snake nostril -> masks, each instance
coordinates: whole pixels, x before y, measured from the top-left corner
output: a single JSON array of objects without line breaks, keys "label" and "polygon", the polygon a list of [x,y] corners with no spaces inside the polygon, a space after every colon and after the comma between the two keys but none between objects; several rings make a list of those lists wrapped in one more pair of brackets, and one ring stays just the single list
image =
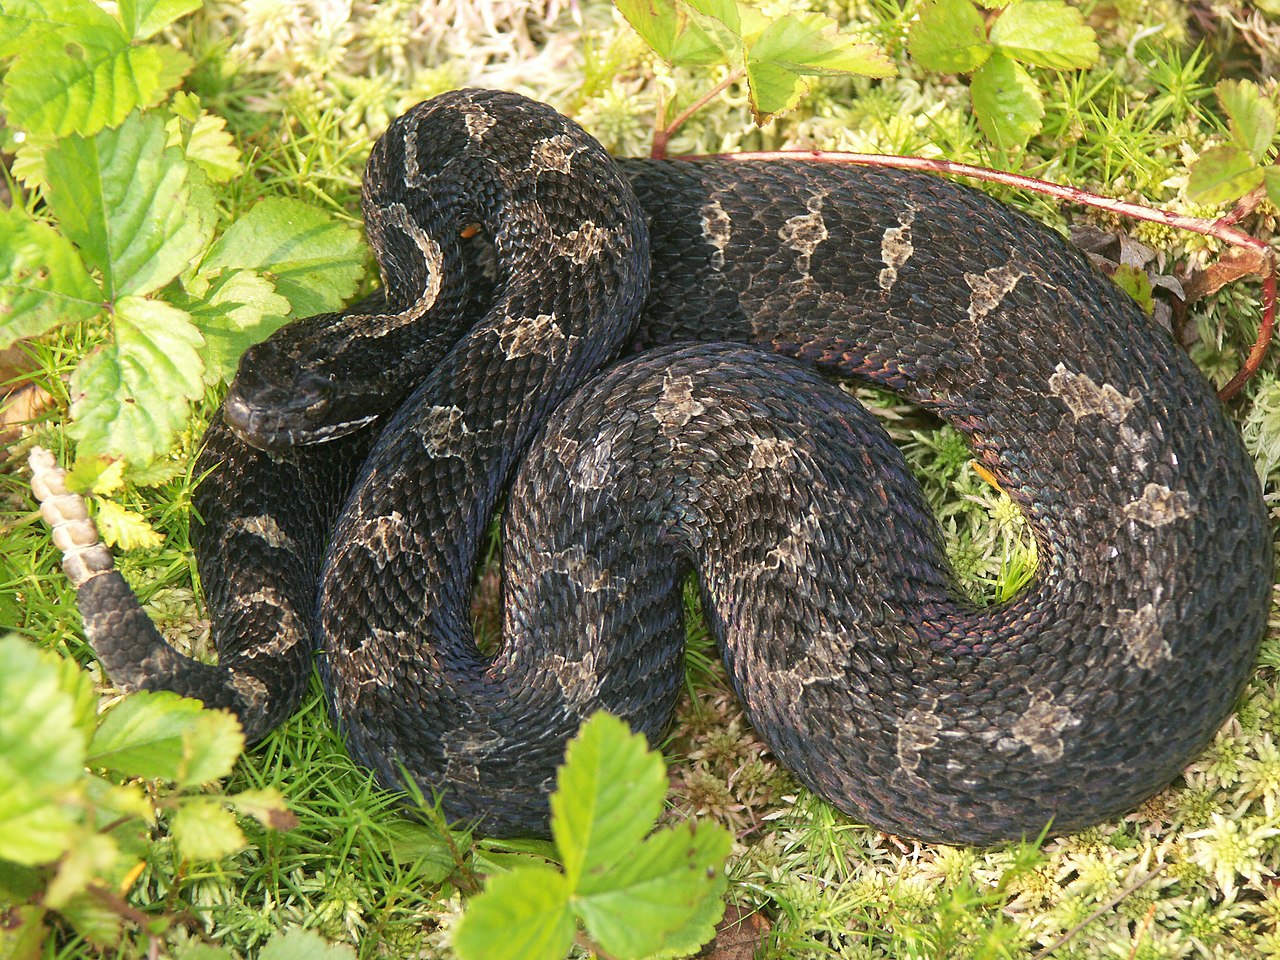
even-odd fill
[{"label": "snake nostril", "polygon": [[249,431],[252,426],[252,409],[243,399],[234,392],[227,394],[223,407],[223,419],[236,433],[243,434]]}]

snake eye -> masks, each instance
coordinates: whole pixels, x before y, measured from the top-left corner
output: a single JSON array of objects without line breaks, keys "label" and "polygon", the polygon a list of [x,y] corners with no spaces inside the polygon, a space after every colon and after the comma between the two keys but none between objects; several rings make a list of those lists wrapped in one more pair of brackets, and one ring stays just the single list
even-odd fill
[{"label": "snake eye", "polygon": [[299,404],[303,406],[306,418],[313,423],[320,419],[329,408],[333,393],[334,382],[330,376],[317,373],[308,372],[301,377],[297,385],[297,393]]}]

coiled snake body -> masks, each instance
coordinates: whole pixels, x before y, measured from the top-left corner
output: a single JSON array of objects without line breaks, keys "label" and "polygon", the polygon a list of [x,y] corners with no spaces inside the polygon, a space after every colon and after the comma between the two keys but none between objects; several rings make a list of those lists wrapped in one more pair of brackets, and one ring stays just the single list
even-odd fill
[{"label": "coiled snake body", "polygon": [[[406,770],[455,817],[479,817],[491,834],[545,831],[553,771],[582,718],[604,707],[656,738],[671,717],[682,674],[681,581],[693,569],[733,684],[759,734],[802,781],[862,821],[925,840],[988,843],[1053,828],[1065,833],[1123,811],[1170,782],[1223,721],[1244,684],[1265,624],[1272,554],[1258,482],[1231,421],[1192,363],[1131,302],[1059,237],[975,191],[925,176],[793,163],[615,161],[581,130],[546,107],[511,94],[462,90],[414,107],[375,144],[366,175],[363,213],[384,274],[384,294],[347,311],[294,324],[247,354],[200,467],[222,464],[199,490],[200,560],[222,664],[208,667],[175,654],[155,633],[118,576],[93,563],[76,578],[90,640],[118,684],[174,689],[235,710],[258,737],[294,710],[308,674],[314,628],[333,712],[355,756],[395,786]],[[954,424],[1031,522],[1039,548],[1036,580],[1009,604],[978,610],[960,598],[923,495],[875,420],[823,375],[890,386]],[[481,541],[513,472],[504,518],[503,634],[490,656],[473,643],[468,602]]]}]

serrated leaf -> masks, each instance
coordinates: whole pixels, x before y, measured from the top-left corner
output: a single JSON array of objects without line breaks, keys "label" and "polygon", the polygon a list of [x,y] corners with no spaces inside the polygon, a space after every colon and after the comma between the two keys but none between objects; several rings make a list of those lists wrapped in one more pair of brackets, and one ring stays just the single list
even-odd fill
[{"label": "serrated leaf", "polygon": [[641,37],[659,57],[673,65],[689,66],[725,61],[725,56],[712,37],[695,22],[691,20],[686,6],[677,0],[615,0],[617,8]]},{"label": "serrated leaf", "polygon": [[1277,130],[1277,115],[1275,105],[1264,96],[1256,84],[1248,81],[1221,80],[1215,87],[1215,91],[1229,119],[1229,126],[1234,143],[1249,154],[1255,162],[1264,161],[1275,139]]},{"label": "serrated leaf", "polygon": [[48,139],[29,136],[16,146],[10,172],[27,187],[32,190],[39,189],[43,191],[47,188],[47,179],[45,163],[45,154],[55,141]]},{"label": "serrated leaf", "polygon": [[118,125],[131,111],[155,104],[175,80],[174,67],[179,61],[157,46],[132,46],[114,19],[104,16],[103,24],[67,26],[54,31],[34,31],[35,37],[12,62],[7,73],[3,109],[12,125],[38,136],[64,137],[73,134],[90,137],[106,127]]},{"label": "serrated leaf", "polygon": [[690,954],[712,938],[724,908],[722,898],[728,882],[722,866],[732,847],[732,836],[722,827],[705,824],[696,829],[690,824],[682,824],[649,837],[640,848],[611,871],[585,878],[580,891],[573,897],[572,906],[582,919],[589,935],[610,955],[623,960]]},{"label": "serrated leaf", "polygon": [[255,790],[245,791],[226,797],[227,802],[242,816],[250,816],[268,828],[276,830],[288,830],[298,826],[298,818],[289,808],[282,794],[276,788],[263,788]]},{"label": "serrated leaf", "polygon": [[198,286],[205,288],[201,296],[181,299],[178,304],[187,309],[205,341],[201,354],[205,363],[205,381],[210,384],[232,379],[241,356],[248,347],[262,341],[286,322],[291,309],[289,301],[278,295],[270,282],[250,269],[226,269],[210,277],[203,274],[197,276]]},{"label": "serrated leaf", "polygon": [[84,774],[84,755],[95,720],[96,695],[89,677],[73,662],[43,650],[15,636],[0,637],[0,859],[29,866],[53,862],[69,847],[77,824],[66,802],[75,799]]},{"label": "serrated leaf", "polygon": [[569,909],[569,885],[564,875],[550,867],[528,866],[519,870],[489,878],[485,891],[469,900],[465,914],[454,929],[453,946],[461,960],[563,960],[573,942],[576,926]]},{"label": "serrated leaf", "polygon": [[21,209],[0,209],[0,235],[5,239],[0,245],[0,350],[25,337],[36,336],[62,324],[88,319],[101,312],[103,296],[72,244],[49,225],[32,219]]},{"label": "serrated leaf", "polygon": [[1023,146],[1029,138],[1040,130],[1044,113],[1043,102],[1038,87],[1023,67],[1000,53],[995,53],[975,73],[971,82],[971,93],[975,114],[983,131],[996,146],[1005,149]]},{"label": "serrated leaf", "polygon": [[1263,183],[1264,177],[1263,172],[1244,149],[1234,145],[1223,145],[1204,151],[1191,168],[1187,188],[1188,196],[1195,201],[1208,204],[1216,204],[1234,201]]},{"label": "serrated leaf", "polygon": [[114,945],[119,941],[123,924],[123,917],[108,905],[103,899],[90,893],[81,893],[74,896],[58,912],[82,936],[92,944],[105,947]]},{"label": "serrated leaf", "polygon": [[1028,0],[1009,5],[991,27],[990,40],[1008,57],[1031,65],[1055,69],[1078,69],[1091,66],[1098,61],[1099,51],[1094,32],[1084,21],[1083,12],[1058,0]]},{"label": "serrated leaf", "polygon": [[913,60],[925,69],[945,73],[968,73],[980,67],[990,55],[991,47],[987,39],[986,27],[982,16],[969,0],[927,0],[918,7],[918,19],[912,23],[908,40],[908,50]]},{"label": "serrated leaf", "polygon": [[204,710],[199,702],[167,691],[140,691],[122,699],[106,711],[89,747],[86,763],[92,767],[112,770],[127,776],[178,781],[185,765],[191,739],[196,728],[195,718]]},{"label": "serrated leaf", "polygon": [[258,960],[355,960],[355,952],[349,945],[327,943],[321,936],[313,931],[297,928],[292,928],[284,932],[274,934],[259,954]]},{"label": "serrated leaf", "polygon": [[[182,148],[189,161],[197,164],[213,182],[221,183],[229,181],[243,172],[239,149],[226,129],[226,120],[199,109],[199,101],[193,95],[180,93],[175,95],[174,110],[175,114],[166,125],[169,146]],[[193,105],[196,111],[194,116],[187,116]]]},{"label": "serrated leaf", "polygon": [[164,691],[141,691],[125,698],[107,711],[90,745],[86,763],[93,767],[113,770],[128,776],[171,780],[183,786],[194,786],[227,776],[243,748],[243,738],[238,722],[227,712],[204,710],[199,702]]},{"label": "serrated leaf", "polygon": [[51,207],[58,216],[63,232],[80,247],[87,260],[101,271],[109,298],[148,293],[160,288],[184,270],[208,242],[211,232],[211,213],[192,204],[186,161],[180,149],[167,147],[167,136],[161,116],[133,114],[116,129],[106,130],[92,138],[68,137],[45,153]]},{"label": "serrated leaf", "polygon": [[260,272],[273,282],[276,291],[291,303],[294,315],[306,316],[338,310],[354,294],[365,263],[366,248],[358,232],[321,211],[294,200],[273,198],[263,200],[228,228],[202,263],[202,270],[209,272],[221,268],[244,268]]},{"label": "serrated leaf", "polygon": [[113,319],[113,339],[83,361],[71,376],[73,422],[67,432],[80,443],[79,456],[116,456],[138,464],[147,463],[167,451],[186,422],[191,401],[203,395],[203,364],[197,351],[204,341],[185,312],[162,302],[126,296],[116,304]]},{"label": "serrated leaf", "polygon": [[15,636],[0,637],[0,783],[38,790],[67,787],[81,779],[94,715],[92,706],[96,701],[90,680],[78,666]]},{"label": "serrated leaf", "polygon": [[876,48],[839,33],[837,22],[821,13],[786,15],[768,25],[747,51],[746,67],[753,112],[757,123],[761,124],[792,108],[809,89],[804,76],[829,76],[862,75],[885,77],[893,75],[895,71],[889,60]]},{"label": "serrated leaf", "polygon": [[87,28],[110,30],[116,27],[111,17],[91,0],[6,0],[0,11],[0,58],[8,57],[19,53],[45,38],[56,35],[62,28]]},{"label": "serrated leaf", "polygon": [[51,801],[48,790],[39,790],[15,780],[0,786],[0,859],[30,866],[50,863],[58,859],[70,846],[75,835],[77,824],[67,809]]},{"label": "serrated leaf", "polygon": [[127,475],[128,481],[137,487],[144,487],[155,486],[169,482],[185,475],[187,471],[187,465],[177,459],[162,459],[141,467],[133,467],[128,470]]},{"label": "serrated leaf", "polygon": [[205,861],[220,859],[234,854],[245,848],[248,844],[233,815],[216,800],[200,798],[185,798],[170,821],[170,831],[181,854],[186,859]]},{"label": "serrated leaf", "polygon": [[126,551],[138,549],[155,549],[163,543],[163,538],[144,517],[129,510],[114,501],[100,498],[96,500],[95,521],[103,541],[107,546]]},{"label": "serrated leaf", "polygon": [[177,781],[181,786],[197,786],[227,777],[244,750],[245,742],[241,724],[235,716],[224,710],[204,710],[196,719],[193,736]]},{"label": "serrated leaf", "polygon": [[118,0],[118,7],[122,23],[128,35],[135,41],[148,39],[169,24],[201,7],[204,0]]},{"label": "serrated leaf", "polygon": [[67,488],[74,492],[108,495],[124,488],[124,461],[95,457],[78,457],[75,463],[67,472]]},{"label": "serrated leaf", "polygon": [[739,67],[744,66],[745,34],[752,24],[762,25],[763,18],[750,7],[736,0],[680,0],[691,18],[722,52],[722,61],[732,66]]},{"label": "serrated leaf", "polygon": [[203,113],[194,123],[187,137],[186,148],[187,156],[201,167],[214,182],[225,183],[242,174],[243,168],[239,149],[226,129],[226,121],[222,118],[207,113]]},{"label": "serrated leaf", "polygon": [[666,770],[660,755],[649,750],[643,735],[633,734],[624,722],[602,711],[588,719],[568,745],[565,762],[557,772],[557,787],[550,800],[552,833],[562,857],[570,887],[576,887],[586,873],[609,868],[632,851],[651,830],[660,812],[667,788]]},{"label": "serrated leaf", "polygon": [[120,858],[119,848],[110,836],[82,829],[69,849],[59,862],[56,873],[46,889],[44,901],[48,906],[57,909],[69,902],[74,896],[85,891],[92,882],[100,881],[114,869]]}]

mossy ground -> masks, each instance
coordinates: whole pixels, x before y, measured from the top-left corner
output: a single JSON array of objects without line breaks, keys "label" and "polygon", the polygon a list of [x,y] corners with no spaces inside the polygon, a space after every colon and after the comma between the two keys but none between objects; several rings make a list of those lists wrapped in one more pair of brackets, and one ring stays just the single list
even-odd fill
[{"label": "mossy ground", "polygon": [[[737,831],[730,900],[767,918],[761,956],[1142,958],[1280,956],[1280,630],[1273,628],[1238,714],[1176,784],[1127,816],[1082,834],[993,851],[909,844],[852,823],[801,789],[769,759],[743,718],[694,619],[687,698],[670,745],[673,816],[711,817]],[[573,115],[617,153],[647,153],[658,95],[685,104],[720,78],[668,70],[655,61],[609,6],[596,0],[437,0],[384,2],[251,0],[211,4],[171,32],[198,63],[186,86],[229,123],[248,161],[246,175],[224,200],[232,216],[263,195],[292,195],[355,219],[361,166],[371,141],[397,113],[424,97],[460,85],[502,86],[545,100]],[[676,135],[670,153],[798,146],[920,154],[1021,170],[1115,196],[1202,215],[1185,197],[1186,162],[1223,135],[1211,88],[1220,75],[1264,77],[1275,71],[1280,22],[1242,4],[1121,0],[1083,5],[1104,49],[1100,65],[1082,73],[1038,75],[1046,106],[1045,128],[1022,157],[1003,157],[987,147],[969,113],[964,84],[907,67],[894,81],[821,81],[799,111],[761,131],[751,126],[743,92],[733,86]],[[436,883],[430,868],[387,841],[398,817],[394,803],[348,760],[315,693],[300,713],[242,761],[234,787],[276,784],[301,818],[298,829],[273,835],[246,824],[254,848],[196,874],[176,861],[160,827],[150,863],[130,895],[135,904],[189,917],[212,936],[251,955],[273,929],[296,922],[357,945],[361,956],[448,956],[449,930],[463,903],[456,882]],[[953,559],[978,594],[994,600],[1010,594],[1035,563],[1016,511],[974,472],[958,436],[884,396],[872,399],[903,444],[943,519]],[[71,596],[29,502],[20,470],[0,474],[0,623],[89,662]],[[191,480],[185,471],[203,424],[195,423],[174,458],[176,478],[124,497],[166,535],[163,547],[123,555],[120,565],[173,639],[202,647],[207,634],[187,541]],[[1193,306],[1184,331],[1198,364],[1220,384],[1234,371],[1257,327],[1259,286],[1245,281]],[[1280,382],[1267,373],[1234,405],[1274,505],[1280,497]],[[908,7],[889,0],[775,0],[768,12],[816,8],[856,25],[901,61]],[[57,447],[67,400],[61,378],[85,346],[73,328],[31,349],[56,406],[40,433]],[[1213,241],[1147,224],[1125,226],[1169,268],[1200,265],[1220,249]],[[1054,226],[1122,227],[1116,221],[1032,196],[998,193]],[[501,844],[481,844],[473,853],[481,870],[514,853]],[[89,949],[71,936],[48,948],[47,956],[82,957]],[[1273,231],[1275,211],[1265,207],[1246,226],[1263,236]],[[140,933],[118,949],[120,957],[146,954]]]}]

